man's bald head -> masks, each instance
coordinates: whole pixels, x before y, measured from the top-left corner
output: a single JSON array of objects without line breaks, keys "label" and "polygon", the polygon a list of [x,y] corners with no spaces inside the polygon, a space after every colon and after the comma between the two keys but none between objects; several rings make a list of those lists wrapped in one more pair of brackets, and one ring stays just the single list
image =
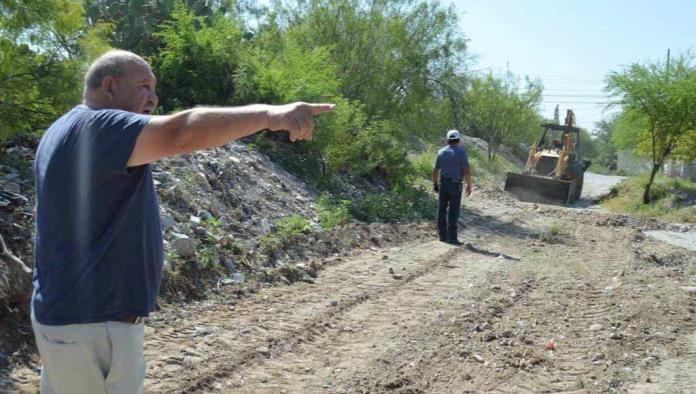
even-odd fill
[{"label": "man's bald head", "polygon": [[123,50],[112,50],[99,57],[92,64],[85,75],[84,84],[86,90],[94,90],[99,88],[104,78],[111,75],[113,78],[120,79],[124,77],[132,67],[139,67],[150,68],[149,64],[141,57],[131,52]]},{"label": "man's bald head", "polygon": [[156,79],[148,63],[141,57],[131,52],[122,50],[113,50],[99,57],[90,67],[85,76],[84,83],[84,103],[93,108],[106,108],[119,109],[139,113],[152,113],[157,105],[158,99],[155,91]]}]

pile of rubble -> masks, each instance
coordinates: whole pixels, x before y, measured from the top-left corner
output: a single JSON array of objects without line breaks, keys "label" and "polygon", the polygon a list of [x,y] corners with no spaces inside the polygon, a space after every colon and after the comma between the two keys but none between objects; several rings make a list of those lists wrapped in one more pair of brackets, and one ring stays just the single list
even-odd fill
[{"label": "pile of rubble", "polygon": [[[266,156],[242,143],[234,143],[221,148],[163,160],[153,164],[153,174],[161,203],[160,214],[165,243],[165,268],[163,296],[175,299],[201,298],[210,288],[231,283],[243,283],[250,280],[261,282],[291,282],[312,276],[309,262],[345,252],[353,248],[401,242],[418,237],[422,232],[422,226],[375,224],[350,224],[327,232],[319,225],[315,203],[317,191],[280,167]],[[32,167],[34,149],[15,146],[4,149],[0,165],[0,235],[4,236],[8,249],[29,266],[33,266],[32,241],[34,194]],[[30,277],[16,264],[11,264],[9,258],[0,257],[0,299],[11,309],[24,310],[31,288]],[[289,235],[279,234],[277,227],[278,221],[290,217],[300,218],[308,223],[307,230]]]}]

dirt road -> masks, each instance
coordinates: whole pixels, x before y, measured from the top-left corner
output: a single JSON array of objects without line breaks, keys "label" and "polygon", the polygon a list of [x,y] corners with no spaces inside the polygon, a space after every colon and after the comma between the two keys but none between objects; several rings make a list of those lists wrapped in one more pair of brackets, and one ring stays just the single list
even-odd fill
[{"label": "dirt road", "polygon": [[586,172],[584,176],[582,198],[592,200],[597,199],[609,193],[613,187],[627,178],[623,176],[617,176],[596,174],[591,172]]},{"label": "dirt road", "polygon": [[[322,266],[314,282],[267,288],[240,300],[232,287],[207,302],[165,307],[146,326],[147,392],[311,393],[616,392],[689,393],[696,388],[696,282],[692,267],[696,266],[696,253],[643,236],[643,230],[663,229],[659,223],[588,210],[518,203],[499,193],[481,191],[467,202],[461,239],[469,244],[457,247],[434,241],[417,241],[390,248],[377,247],[313,263]],[[14,389],[35,391],[37,378],[35,370],[13,370]]]}]

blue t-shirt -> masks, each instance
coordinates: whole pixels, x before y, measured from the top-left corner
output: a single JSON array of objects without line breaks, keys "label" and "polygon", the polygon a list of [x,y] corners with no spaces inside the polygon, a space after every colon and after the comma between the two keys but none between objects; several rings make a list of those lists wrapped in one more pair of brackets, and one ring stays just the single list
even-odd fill
[{"label": "blue t-shirt", "polygon": [[457,145],[448,145],[439,150],[437,156],[435,164],[435,168],[440,170],[440,177],[451,178],[461,180],[463,177],[463,170],[469,167],[467,154],[463,148]]},{"label": "blue t-shirt", "polygon": [[39,145],[35,161],[37,210],[36,227],[33,311],[40,324],[61,325],[116,320],[130,314],[146,317],[155,307],[162,275],[163,249],[158,200],[149,165],[127,168],[136,139],[151,117],[118,110],[94,110],[80,104],[57,120],[46,132]]}]

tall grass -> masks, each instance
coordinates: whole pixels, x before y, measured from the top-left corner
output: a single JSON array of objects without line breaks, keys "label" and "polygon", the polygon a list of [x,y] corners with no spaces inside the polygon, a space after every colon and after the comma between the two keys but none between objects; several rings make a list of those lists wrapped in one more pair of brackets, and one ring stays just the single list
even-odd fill
[{"label": "tall grass", "polygon": [[609,198],[604,201],[602,205],[612,211],[636,214],[641,216],[658,218],[669,221],[696,223],[696,183],[662,176],[657,176],[651,188],[652,204],[642,204],[642,196],[646,184],[648,180],[647,176],[639,176],[627,180],[615,187]]}]

